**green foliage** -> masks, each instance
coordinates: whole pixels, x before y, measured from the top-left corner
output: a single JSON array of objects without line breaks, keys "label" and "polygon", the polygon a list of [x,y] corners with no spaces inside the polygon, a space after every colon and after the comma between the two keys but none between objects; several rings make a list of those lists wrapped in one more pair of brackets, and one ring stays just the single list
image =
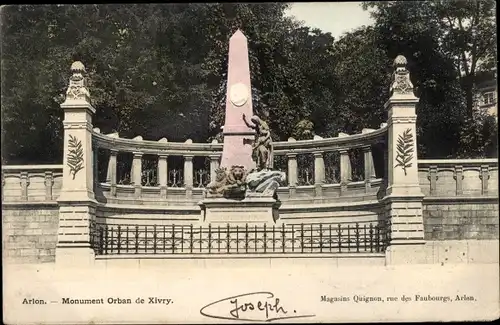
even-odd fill
[{"label": "green foliage", "polygon": [[364,2],[364,8],[371,8],[378,40],[378,47],[385,50],[389,58],[401,54],[407,57],[413,83],[417,88],[420,99],[417,109],[417,135],[419,144],[418,153],[421,158],[432,158],[455,157],[464,149],[460,137],[471,124],[466,121],[472,119],[474,114],[473,85],[479,71],[490,68],[492,64],[492,58],[496,57],[496,30],[494,9],[496,5],[493,0],[479,1],[444,1],[435,0],[426,2],[406,1],[378,2]]}]

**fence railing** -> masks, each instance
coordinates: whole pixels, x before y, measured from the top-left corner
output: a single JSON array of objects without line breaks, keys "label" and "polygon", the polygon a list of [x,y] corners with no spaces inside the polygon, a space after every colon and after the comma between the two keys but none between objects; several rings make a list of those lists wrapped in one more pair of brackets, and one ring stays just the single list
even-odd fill
[{"label": "fence railing", "polygon": [[274,226],[238,225],[197,226],[191,225],[118,225],[91,223],[91,243],[96,255],[141,254],[271,254],[302,254],[341,253],[380,253],[385,251],[389,241],[389,234],[388,227],[384,224],[365,223],[341,224],[307,224]]}]

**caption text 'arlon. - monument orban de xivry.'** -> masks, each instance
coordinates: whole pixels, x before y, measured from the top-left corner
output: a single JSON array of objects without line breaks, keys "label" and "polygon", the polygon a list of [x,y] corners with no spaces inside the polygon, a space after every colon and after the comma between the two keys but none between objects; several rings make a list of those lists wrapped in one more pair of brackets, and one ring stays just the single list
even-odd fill
[{"label": "caption text 'arlon. - monument orban de xivry.'", "polygon": [[[391,94],[386,104],[388,120],[377,129],[363,129],[360,134],[339,133],[338,137],[324,138],[316,136],[311,140],[273,142],[267,122],[253,112],[247,39],[239,30],[230,39],[226,106],[222,143],[169,142],[164,138],[157,141],[144,140],[141,136],[126,140],[117,134],[103,134],[91,124],[95,111],[86,85],[85,68],[81,62],[74,62],[65,101],[61,106],[64,111],[64,159],[61,165],[2,166],[2,190],[4,229],[4,259],[21,263],[54,262],[61,264],[98,263],[125,256],[138,260],[152,253],[159,258],[230,257],[266,258],[283,257],[329,258],[337,263],[369,263],[373,264],[487,262],[497,259],[499,229],[498,216],[498,163],[496,159],[418,160],[415,110],[419,100],[414,94],[405,56],[395,57]],[[126,153],[133,161],[128,171],[120,167]],[[363,172],[353,171],[352,159],[362,160]],[[196,162],[206,161],[206,168]],[[154,170],[144,168],[152,163]]]}]

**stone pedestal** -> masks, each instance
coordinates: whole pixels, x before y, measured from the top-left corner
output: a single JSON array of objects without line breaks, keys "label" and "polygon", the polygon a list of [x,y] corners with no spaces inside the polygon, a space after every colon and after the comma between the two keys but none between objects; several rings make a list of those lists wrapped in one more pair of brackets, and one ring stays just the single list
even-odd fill
[{"label": "stone pedestal", "polygon": [[59,209],[59,220],[58,239],[56,249],[56,264],[76,266],[91,263],[94,259],[94,253],[91,247],[91,232],[90,224],[94,220],[96,203],[93,190],[94,172],[92,145],[92,114],[96,113],[90,102],[90,96],[85,84],[85,79],[83,75],[85,68],[81,62],[75,62],[71,67],[72,74],[66,96],[66,100],[61,106],[64,111],[64,145],[63,182],[61,192],[58,199]]},{"label": "stone pedestal", "polygon": [[201,212],[201,217],[200,221],[205,224],[227,224],[240,225],[244,226],[244,224],[261,226],[265,224],[270,225],[276,225],[279,219],[278,214],[279,202],[271,197],[247,197],[242,200],[236,200],[219,197],[207,198],[200,202]]},{"label": "stone pedestal", "polygon": [[418,175],[417,140],[416,131],[416,106],[419,100],[414,94],[409,72],[406,67],[407,63],[406,58],[400,55],[394,61],[395,70],[391,87],[391,96],[386,105],[388,112],[388,153],[387,170],[388,186],[383,202],[385,203],[386,215],[390,225],[390,246],[387,252],[387,263],[391,264],[412,263],[418,263],[422,261],[422,256],[418,257],[416,252],[423,252],[422,247],[424,240],[423,217],[422,213],[423,207],[422,202],[424,196],[420,187]]}]

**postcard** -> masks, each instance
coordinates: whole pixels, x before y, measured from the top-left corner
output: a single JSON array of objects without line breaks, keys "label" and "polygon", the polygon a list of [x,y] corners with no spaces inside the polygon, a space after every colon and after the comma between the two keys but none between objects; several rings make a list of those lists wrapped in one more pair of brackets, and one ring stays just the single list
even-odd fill
[{"label": "postcard", "polygon": [[2,7],[2,204],[3,318],[5,324],[93,324],[308,323],[450,321],[496,320],[500,315],[496,45],[496,2],[390,2],[131,4],[57,5],[11,5]]}]

